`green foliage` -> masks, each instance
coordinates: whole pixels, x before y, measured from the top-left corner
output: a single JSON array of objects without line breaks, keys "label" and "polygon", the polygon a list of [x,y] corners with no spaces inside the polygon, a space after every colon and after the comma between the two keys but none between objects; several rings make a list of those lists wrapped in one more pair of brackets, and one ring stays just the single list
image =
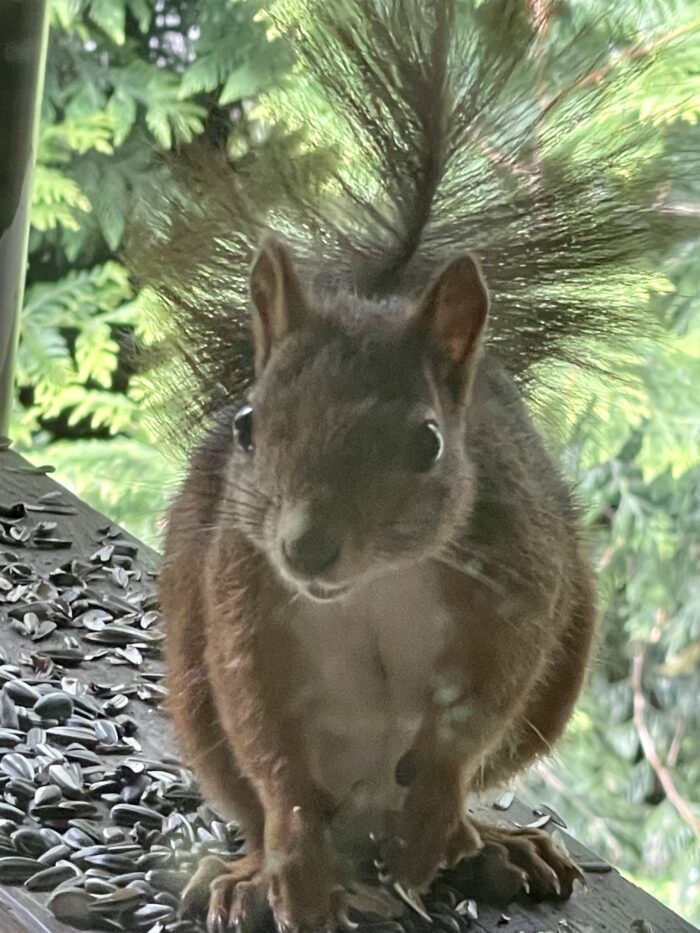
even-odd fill
[{"label": "green foliage", "polygon": [[146,435],[137,438],[132,430],[129,436],[116,436],[108,440],[86,439],[53,442],[47,452],[56,468],[58,478],[81,497],[106,514],[111,520],[124,526],[143,542],[157,549],[161,546],[161,536],[167,503],[176,486],[178,475],[171,461],[160,455],[152,440]]},{"label": "green foliage", "polygon": [[[590,684],[567,736],[553,759],[534,768],[525,788],[561,811],[576,834],[640,884],[696,923],[700,918],[700,838],[695,834],[700,826],[700,709],[697,701],[700,678],[700,426],[696,404],[700,393],[700,302],[687,299],[700,293],[700,244],[695,244],[675,267],[673,277],[677,289],[668,299],[667,315],[673,322],[664,340],[645,343],[645,357],[638,362],[636,392],[597,399],[595,423],[588,412],[571,427],[563,459],[585,505],[586,527],[597,559],[603,618]],[[669,775],[678,799],[670,800],[644,748],[643,731],[649,732],[664,771]],[[645,708],[635,716],[635,697]]]},{"label": "green foliage", "polygon": [[[364,160],[290,55],[267,15],[278,7],[253,0],[50,0],[52,30],[33,204],[29,271],[17,373],[18,389],[12,431],[19,448],[41,462],[54,462],[64,483],[148,542],[157,545],[163,511],[179,468],[166,460],[148,429],[148,387],[133,375],[133,347],[157,339],[146,320],[144,296],[135,296],[118,257],[130,214],[158,170],[158,153],[206,133],[241,154],[270,121],[303,128],[308,150],[331,141],[361,179]],[[650,299],[665,335],[640,334],[641,352],[625,383],[608,383],[607,391],[570,372],[549,374],[568,406],[546,409],[544,421],[565,437],[562,453],[567,470],[577,484],[600,573],[604,625],[590,686],[557,756],[529,774],[526,788],[557,808],[578,835],[654,893],[697,922],[700,918],[699,845],[680,806],[700,820],[700,726],[697,700],[700,684],[700,425],[697,408],[700,389],[700,245],[692,242],[682,254],[662,260]],[[683,159],[700,147],[700,77],[695,0],[655,0],[650,3],[561,0],[550,28],[562,42],[571,22],[589,29],[580,49],[581,58],[612,64],[606,36],[614,29],[613,55],[625,84],[625,57],[633,54],[635,36],[662,45],[675,36],[674,55],[659,56],[626,87],[624,109],[614,94],[596,123],[566,128],[561,140],[605,154],[624,120],[642,121],[651,128],[647,152],[629,152],[630,165],[665,148]],[[674,790],[670,800],[645,752],[639,728],[647,729]],[[697,213],[700,190],[673,192],[681,209]],[[555,85],[569,79],[543,60],[543,77]],[[306,0],[279,0],[289,16],[305,8]],[[493,0],[468,0],[487,16]],[[493,21],[492,41],[498,48],[500,23]],[[629,288],[622,275],[611,287]]]},{"label": "green foliage", "polygon": [[291,66],[291,57],[288,47],[278,38],[271,38],[262,19],[250,16],[250,9],[244,4],[228,1],[216,5],[208,4],[197,19],[199,34],[196,57],[188,67],[182,78],[182,94],[189,95],[205,92],[217,93],[219,104],[225,105],[251,97],[274,84]]},{"label": "green foliage", "polygon": [[50,0],[50,44],[33,193],[29,269],[17,367],[17,396],[11,432],[19,448],[44,461],[54,461],[77,492],[151,542],[157,541],[158,516],[162,515],[173,469],[158,453],[145,416],[149,403],[143,384],[133,376],[135,346],[157,337],[148,328],[144,302],[135,295],[119,256],[130,213],[158,169],[159,152],[188,143],[203,133],[215,132],[245,152],[249,131],[241,99],[269,86],[290,66],[290,54],[257,18],[261,3],[251,0]]},{"label": "green foliage", "polygon": [[[17,377],[20,385],[33,386],[33,404],[25,406],[16,424],[17,438],[30,440],[32,431],[38,430],[40,418],[51,419],[70,409],[68,421],[71,425],[86,416],[93,427],[110,422],[109,412],[123,407],[126,397],[112,392],[113,401],[99,398],[105,393],[89,390],[87,385],[92,382],[96,388],[109,388],[118,362],[118,345],[112,337],[111,324],[132,322],[124,319],[123,304],[131,292],[124,269],[114,262],[83,271],[69,273],[57,282],[36,284],[27,290],[21,325],[22,339],[18,356]],[[112,429],[121,431],[124,421],[123,417]]]}]

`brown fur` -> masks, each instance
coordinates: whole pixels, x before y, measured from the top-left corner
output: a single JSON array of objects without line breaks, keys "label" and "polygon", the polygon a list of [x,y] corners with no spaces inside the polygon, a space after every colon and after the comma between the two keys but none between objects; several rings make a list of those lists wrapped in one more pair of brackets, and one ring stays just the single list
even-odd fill
[{"label": "brown fur", "polygon": [[[353,879],[354,867],[344,862],[328,837],[328,827],[343,802],[312,779],[306,722],[293,701],[294,679],[303,669],[291,614],[311,598],[309,584],[285,564],[283,539],[301,502],[306,525],[323,522],[342,543],[341,558],[318,578],[324,587],[349,583],[357,590],[402,568],[430,568],[449,619],[445,644],[425,672],[421,722],[410,749],[411,783],[383,852],[392,875],[405,884],[424,888],[441,864],[479,850],[481,831],[463,816],[464,794],[506,780],[549,749],[565,728],[583,681],[595,620],[592,573],[581,551],[570,496],[521,404],[516,388],[492,355],[480,351],[487,298],[474,261],[465,257],[445,269],[416,303],[372,303],[341,296],[306,296],[283,246],[268,241],[252,272],[259,378],[250,396],[254,409],[254,452],[238,450],[232,435],[233,412],[223,412],[218,426],[194,457],[186,483],[171,510],[160,589],[166,619],[171,709],[183,750],[207,792],[241,820],[251,853],[245,869],[233,868],[229,885],[263,886],[280,926],[303,927],[332,922]],[[405,468],[416,426],[428,416],[440,424],[445,453],[429,471],[417,472]],[[209,909],[234,919],[242,909],[240,896],[223,897],[217,882]],[[285,305],[291,286],[295,298],[294,315]],[[332,648],[343,660],[343,642]]]}]

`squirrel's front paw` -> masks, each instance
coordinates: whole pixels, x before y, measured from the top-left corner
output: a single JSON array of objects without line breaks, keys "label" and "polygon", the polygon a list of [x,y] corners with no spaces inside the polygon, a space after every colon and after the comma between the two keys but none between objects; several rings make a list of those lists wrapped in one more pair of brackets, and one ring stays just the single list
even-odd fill
[{"label": "squirrel's front paw", "polygon": [[344,906],[344,891],[336,876],[323,865],[320,857],[315,855],[311,857],[291,857],[269,874],[269,902],[273,912],[277,928],[280,932],[312,930],[327,927],[331,928],[337,925],[338,918]]},{"label": "squirrel's front paw", "polygon": [[416,824],[412,833],[406,828],[383,845],[383,861],[388,879],[425,891],[439,869],[453,866],[463,858],[477,853],[483,847],[478,833],[468,820],[452,817],[426,814],[425,822],[421,825]]},{"label": "squirrel's front paw", "polygon": [[344,904],[344,891],[336,861],[328,845],[321,827],[313,825],[289,834],[282,845],[271,849],[266,855],[266,873],[269,883],[269,901],[279,931],[297,931],[336,926]]},{"label": "squirrel's front paw", "polygon": [[450,782],[423,778],[412,785],[401,812],[395,834],[384,844],[382,854],[388,875],[395,881],[413,888],[425,889],[432,880],[438,869],[452,864],[464,855],[476,853],[481,847],[481,841],[477,830],[462,815],[461,799]]}]

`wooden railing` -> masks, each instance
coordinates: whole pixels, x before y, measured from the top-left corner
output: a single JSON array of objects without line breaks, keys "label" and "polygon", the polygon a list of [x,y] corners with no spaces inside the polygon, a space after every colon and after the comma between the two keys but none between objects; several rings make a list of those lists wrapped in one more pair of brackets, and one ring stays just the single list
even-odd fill
[{"label": "wooden railing", "polygon": [[[158,619],[151,617],[145,629],[140,623],[145,607],[153,606],[158,556],[10,450],[0,450],[0,522],[3,534],[0,557],[6,564],[15,554],[30,589],[39,580],[55,580],[70,591],[71,578],[49,575],[59,567],[70,568],[111,606],[112,624],[133,627],[135,643],[149,636],[149,646],[141,645],[142,662],[112,664],[113,647],[103,654],[98,649],[108,646],[87,637],[99,624],[86,629],[78,619],[58,619],[57,628],[34,642],[31,627],[49,613],[44,607],[27,620],[17,601],[8,601],[7,582],[0,581],[0,673],[13,665],[21,680],[36,684],[47,677],[59,686],[65,676],[85,685],[91,708],[107,710],[111,685],[121,685],[120,692],[129,699],[124,709],[137,728],[134,737],[142,750],[131,750],[120,733],[116,744],[95,748],[106,773],[117,773],[126,760],[148,768],[178,768],[174,741],[165,713],[154,704],[154,697],[137,689],[145,683],[159,684],[162,665],[157,648],[160,634]],[[586,887],[578,886],[569,902],[537,904],[519,902],[502,909],[464,902],[458,928],[483,933],[689,933],[695,929],[648,894],[626,881],[619,872],[551,821],[545,828],[556,833],[585,872]],[[0,887],[0,932],[68,933],[72,926],[61,923],[46,906],[53,894],[28,890],[21,884]],[[489,797],[471,802],[481,818],[524,825],[538,818],[536,812],[518,800],[499,810]],[[161,849],[162,865],[174,873],[170,879],[185,878],[205,849],[190,848],[181,840],[170,855]],[[123,826],[128,836],[137,835],[144,854],[133,857],[134,869],[148,879],[150,837]],[[110,826],[110,805],[93,792],[95,832]],[[31,658],[54,657],[58,667],[44,674],[31,669]],[[139,904],[138,896],[121,917],[121,930],[149,929],[129,924]],[[437,916],[432,926],[412,917],[412,930],[453,929]],[[73,643],[76,654],[62,672],[60,650]],[[17,824],[26,828],[38,823],[25,800],[26,815]],[[192,819],[197,803],[189,799],[180,809]],[[6,852],[0,851],[0,873],[11,845],[1,839]],[[0,750],[0,783],[7,780]],[[86,865],[81,856],[69,855],[77,859],[84,877]],[[26,603],[34,599],[28,591],[21,598]],[[174,840],[165,833],[166,846]],[[0,577],[8,575],[0,565]],[[26,755],[35,762],[36,753]]]}]

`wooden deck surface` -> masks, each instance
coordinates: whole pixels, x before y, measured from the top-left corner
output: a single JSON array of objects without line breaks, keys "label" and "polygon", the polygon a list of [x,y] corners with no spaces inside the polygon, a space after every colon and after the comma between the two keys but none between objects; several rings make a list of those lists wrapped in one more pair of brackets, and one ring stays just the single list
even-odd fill
[{"label": "wooden deck surface", "polygon": [[[696,929],[643,891],[624,880],[616,870],[587,871],[587,890],[579,886],[569,903],[546,905],[513,904],[505,911],[480,905],[472,928],[483,933],[633,933],[689,933]],[[70,546],[61,550],[41,550],[25,546],[19,553],[46,574],[71,557],[86,558],[102,545],[109,520],[65,490],[60,499],[48,500],[40,498],[60,488],[48,476],[33,471],[24,460],[12,452],[2,450],[0,454],[0,506],[23,502],[31,504],[60,503],[60,514],[31,512],[28,523],[49,520],[57,522],[55,535],[70,540]],[[29,893],[23,886],[0,886],[0,933],[69,933],[74,929],[57,921],[45,907],[49,895]],[[133,697],[128,712],[139,722],[138,736],[143,746],[142,755],[160,760],[162,756],[174,754],[174,742],[165,714]],[[159,670],[162,661],[147,658],[140,667],[111,665],[104,657],[71,668],[70,674],[89,682],[112,683],[137,682],[143,672]],[[27,638],[10,627],[9,606],[4,604],[0,593],[0,643],[9,662],[18,663],[27,652]],[[526,823],[534,820],[533,811],[516,800],[507,811],[496,811],[489,799],[474,803],[482,818]],[[141,544],[134,568],[142,573],[138,586],[154,590],[153,572],[157,569],[157,554]],[[572,855],[592,868],[605,869],[605,863],[581,843],[562,833],[566,845]],[[60,629],[41,642],[41,648],[62,644],[65,633]],[[126,532],[118,540],[137,543]],[[0,550],[11,547],[5,543]]]}]

